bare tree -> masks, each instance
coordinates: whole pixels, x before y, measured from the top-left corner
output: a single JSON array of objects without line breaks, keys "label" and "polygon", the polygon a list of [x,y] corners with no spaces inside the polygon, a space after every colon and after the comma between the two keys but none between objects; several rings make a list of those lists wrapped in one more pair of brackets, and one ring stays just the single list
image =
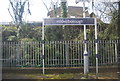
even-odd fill
[{"label": "bare tree", "polygon": [[24,19],[23,18],[24,13],[26,13],[25,9],[27,6],[27,10],[30,15],[31,13],[29,8],[30,4],[29,6],[29,0],[9,0],[9,8],[8,9],[9,13],[11,16],[14,22],[14,23],[18,25],[22,23]]},{"label": "bare tree", "polygon": [[119,5],[115,2],[103,2],[105,1],[101,2],[103,1],[99,2],[99,1],[95,3],[94,3],[93,7],[94,7],[95,14],[101,19],[105,22],[110,22],[112,16],[114,12],[118,10],[117,6]]},{"label": "bare tree", "polygon": [[[17,33],[18,32],[17,34],[18,38],[20,37],[21,25],[24,19],[24,16],[26,12],[30,14],[31,16],[31,13],[29,7],[30,7],[29,0],[9,0],[9,6],[8,10],[10,15],[12,18],[18,29]],[[26,11],[26,9],[27,9],[27,10]]]}]

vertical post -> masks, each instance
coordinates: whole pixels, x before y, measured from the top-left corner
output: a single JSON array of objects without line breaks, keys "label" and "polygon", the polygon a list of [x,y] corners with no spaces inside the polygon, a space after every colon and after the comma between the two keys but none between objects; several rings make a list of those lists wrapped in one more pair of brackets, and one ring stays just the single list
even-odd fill
[{"label": "vertical post", "polygon": [[45,68],[44,59],[44,22],[43,20],[42,29],[42,55],[43,67],[43,74],[45,74],[45,70],[44,66]]},{"label": "vertical post", "polygon": [[[88,57],[87,46],[86,39],[87,41],[86,34],[86,25],[84,25],[84,73],[85,77],[88,77]],[[85,18],[85,1],[83,1],[83,18]]]},{"label": "vertical post", "polygon": [[96,77],[98,80],[98,44],[97,31],[97,21],[95,17],[95,45],[96,57]]},{"label": "vertical post", "polygon": [[117,53],[117,44],[115,42],[115,58],[116,64],[118,62]]},{"label": "vertical post", "polygon": [[67,42],[65,42],[66,50],[66,65],[69,66],[69,44],[68,46]]},{"label": "vertical post", "polygon": [[3,53],[2,52],[2,27],[0,27],[0,80],[2,80],[2,60],[3,62],[2,57]]},{"label": "vertical post", "polygon": [[20,56],[20,43],[17,43],[15,44],[17,48],[16,49],[16,55],[15,53],[16,57],[17,60],[16,60],[18,64],[17,66],[19,66]]}]

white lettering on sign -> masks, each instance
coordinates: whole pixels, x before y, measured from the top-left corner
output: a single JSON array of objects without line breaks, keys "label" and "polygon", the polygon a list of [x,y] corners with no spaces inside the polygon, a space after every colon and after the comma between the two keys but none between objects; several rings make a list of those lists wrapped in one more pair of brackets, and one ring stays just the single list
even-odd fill
[{"label": "white lettering on sign", "polygon": [[55,22],[60,23],[76,23],[80,24],[83,23],[83,20],[75,21],[77,20],[58,20]]}]

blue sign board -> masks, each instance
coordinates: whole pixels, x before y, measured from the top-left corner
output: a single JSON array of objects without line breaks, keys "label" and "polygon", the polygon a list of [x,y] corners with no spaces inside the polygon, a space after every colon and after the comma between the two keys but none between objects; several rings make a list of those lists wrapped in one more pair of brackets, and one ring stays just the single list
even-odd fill
[{"label": "blue sign board", "polygon": [[45,18],[44,21],[44,25],[95,25],[95,19],[93,18]]}]

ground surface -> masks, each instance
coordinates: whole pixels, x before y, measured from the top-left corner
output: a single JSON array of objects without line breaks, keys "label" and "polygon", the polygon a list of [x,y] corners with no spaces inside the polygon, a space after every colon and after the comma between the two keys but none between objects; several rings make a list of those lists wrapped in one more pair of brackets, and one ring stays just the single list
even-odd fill
[{"label": "ground surface", "polygon": [[[11,74],[3,74],[3,79],[87,79],[85,78],[84,78],[84,74],[82,73],[70,73],[56,74],[44,74],[46,75],[38,74],[15,74],[9,73]],[[119,75],[120,75],[119,73],[99,73],[99,75],[98,79],[120,79]],[[96,77],[95,73],[89,73],[88,75],[88,79],[96,79]]]}]

